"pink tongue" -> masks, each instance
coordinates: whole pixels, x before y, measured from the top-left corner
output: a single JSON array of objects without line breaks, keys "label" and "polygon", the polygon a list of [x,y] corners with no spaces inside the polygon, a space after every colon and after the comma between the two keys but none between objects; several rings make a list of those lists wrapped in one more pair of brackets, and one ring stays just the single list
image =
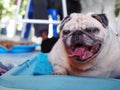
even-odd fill
[{"label": "pink tongue", "polygon": [[74,57],[78,57],[82,60],[84,60],[92,56],[94,54],[86,49],[88,48],[86,47],[79,47],[81,48],[76,48],[73,52],[72,51],[70,55],[69,53],[69,57],[72,57],[70,58]]}]

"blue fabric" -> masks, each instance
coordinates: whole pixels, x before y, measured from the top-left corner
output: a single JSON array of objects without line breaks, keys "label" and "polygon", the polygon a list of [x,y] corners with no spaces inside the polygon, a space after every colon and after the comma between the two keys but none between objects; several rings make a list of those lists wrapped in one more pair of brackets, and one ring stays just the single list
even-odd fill
[{"label": "blue fabric", "polygon": [[36,75],[48,75],[52,73],[53,71],[52,65],[51,64],[48,60],[48,54],[46,53],[47,54],[43,53],[39,53],[37,57],[35,68],[33,74]]}]

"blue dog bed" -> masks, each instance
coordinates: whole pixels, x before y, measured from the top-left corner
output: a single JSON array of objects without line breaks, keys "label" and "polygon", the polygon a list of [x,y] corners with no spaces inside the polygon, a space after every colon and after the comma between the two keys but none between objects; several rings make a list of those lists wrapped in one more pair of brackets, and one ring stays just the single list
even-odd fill
[{"label": "blue dog bed", "polygon": [[48,60],[48,54],[39,53],[37,56],[29,60],[28,60],[22,64],[17,67],[14,68],[6,73],[0,77],[0,85],[7,87],[15,88],[20,89],[24,89],[41,90],[120,90],[120,80],[118,79],[108,78],[104,78],[86,77],[69,76],[57,75],[50,75],[53,71],[53,69],[49,61]]}]

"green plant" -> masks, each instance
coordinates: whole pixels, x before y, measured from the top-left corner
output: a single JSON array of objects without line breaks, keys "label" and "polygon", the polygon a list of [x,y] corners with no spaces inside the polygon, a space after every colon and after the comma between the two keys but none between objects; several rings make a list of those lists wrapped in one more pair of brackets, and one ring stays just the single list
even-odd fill
[{"label": "green plant", "polygon": [[16,5],[14,4],[14,0],[0,0],[0,19],[4,16],[6,15],[12,17],[13,17],[15,9],[16,9]]},{"label": "green plant", "polygon": [[3,4],[3,0],[0,0],[0,20],[2,17],[2,12],[4,8]]},{"label": "green plant", "polygon": [[117,17],[120,11],[120,0],[116,0],[115,7],[115,14]]}]

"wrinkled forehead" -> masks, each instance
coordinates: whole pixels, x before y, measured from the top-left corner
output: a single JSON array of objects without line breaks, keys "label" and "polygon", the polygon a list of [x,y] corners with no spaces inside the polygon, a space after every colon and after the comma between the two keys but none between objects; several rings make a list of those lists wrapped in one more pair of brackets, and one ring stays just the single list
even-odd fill
[{"label": "wrinkled forehead", "polygon": [[77,14],[75,13],[70,15],[70,20],[66,23],[65,24],[63,28],[63,29],[70,30],[83,29],[87,28],[88,27],[92,27],[103,28],[102,24],[95,19],[90,15]]}]

